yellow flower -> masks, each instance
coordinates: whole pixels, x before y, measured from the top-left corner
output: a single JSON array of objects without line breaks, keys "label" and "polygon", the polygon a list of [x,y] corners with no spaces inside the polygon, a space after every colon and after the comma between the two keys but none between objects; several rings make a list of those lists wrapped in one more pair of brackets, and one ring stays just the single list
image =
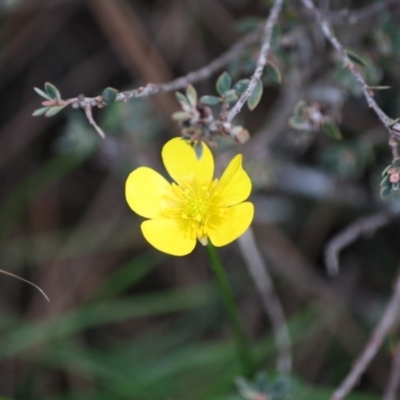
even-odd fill
[{"label": "yellow flower", "polygon": [[184,140],[180,138],[175,138],[166,143],[162,151],[162,158],[167,171],[175,182],[170,183],[156,171],[146,167],[141,167],[133,171],[129,176],[126,183],[126,198],[129,205],[134,212],[148,219],[141,224],[141,229],[146,240],[158,250],[172,255],[181,256],[188,254],[194,249],[197,239],[205,246],[208,239],[217,247],[224,246],[235,240],[245,232],[253,219],[254,210],[253,203],[243,201],[249,197],[251,190],[251,182],[249,177],[242,167],[242,156],[238,155],[229,163],[220,180],[213,179],[214,169],[214,162],[212,154],[208,147],[203,143],[203,153],[201,159],[197,159],[193,148]]}]

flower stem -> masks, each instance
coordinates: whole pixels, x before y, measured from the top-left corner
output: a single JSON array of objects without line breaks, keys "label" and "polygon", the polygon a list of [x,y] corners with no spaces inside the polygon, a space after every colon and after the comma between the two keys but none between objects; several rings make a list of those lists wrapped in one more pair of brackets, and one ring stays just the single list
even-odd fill
[{"label": "flower stem", "polygon": [[241,365],[242,372],[246,377],[250,377],[253,371],[253,365],[250,354],[247,341],[242,327],[232,291],[223,267],[217,252],[213,245],[208,241],[207,249],[212,269],[216,277],[223,299],[231,327],[234,333],[239,361]]}]

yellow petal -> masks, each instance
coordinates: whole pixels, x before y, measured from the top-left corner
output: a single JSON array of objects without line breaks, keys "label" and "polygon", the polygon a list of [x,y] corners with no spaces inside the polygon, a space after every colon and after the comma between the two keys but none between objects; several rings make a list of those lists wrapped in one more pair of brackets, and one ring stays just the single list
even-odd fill
[{"label": "yellow petal", "polygon": [[209,233],[209,237],[214,246],[219,247],[226,245],[237,239],[239,237],[247,230],[253,220],[254,212],[254,207],[252,203],[248,202],[245,202],[229,208],[224,216],[224,221],[217,227]]},{"label": "yellow petal", "polygon": [[195,151],[189,143],[181,138],[174,138],[165,144],[162,150],[162,156],[165,167],[169,174],[179,185],[193,182],[195,179],[202,184],[207,184],[212,181],[214,170],[214,162],[212,154],[208,147],[202,142],[203,152],[201,159],[197,159]]},{"label": "yellow petal", "polygon": [[163,200],[163,196],[171,191],[171,186],[158,172],[146,167],[140,167],[132,172],[128,177],[125,188],[126,199],[131,209],[138,214],[146,218],[159,218]]},{"label": "yellow petal", "polygon": [[240,154],[233,158],[224,172],[220,180],[219,185],[222,188],[221,195],[228,206],[231,206],[239,203],[245,200],[249,197],[251,190],[252,185],[249,177],[247,173],[243,170],[242,165],[242,156]]},{"label": "yellow petal", "polygon": [[148,242],[157,249],[168,254],[179,256],[186,255],[193,251],[197,239],[188,237],[185,235],[183,230],[179,227],[178,222],[172,219],[154,219],[152,220],[144,221],[141,225],[142,233]]}]

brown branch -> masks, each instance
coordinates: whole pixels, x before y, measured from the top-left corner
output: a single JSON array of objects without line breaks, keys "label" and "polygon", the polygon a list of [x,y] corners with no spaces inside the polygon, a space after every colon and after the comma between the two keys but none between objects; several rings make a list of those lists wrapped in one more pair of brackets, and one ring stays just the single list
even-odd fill
[{"label": "brown branch", "polygon": [[263,306],[271,322],[278,350],[277,368],[280,373],[286,375],[290,374],[292,365],[291,342],[283,309],[278,296],[274,288],[273,283],[260,253],[256,245],[253,232],[250,227],[239,239],[238,242],[241,252],[245,260],[251,276],[259,292],[263,302]]},{"label": "brown branch", "polygon": [[271,45],[273,27],[275,26],[283,4],[283,0],[275,0],[269,16],[266,21],[263,33],[262,44],[256,66],[256,68],[252,76],[249,84],[246,90],[228,113],[226,118],[227,122],[231,122],[235,116],[239,113],[246,102],[253,92],[259,79],[261,78],[264,68],[267,63],[267,60]]},{"label": "brown branch", "polygon": [[400,274],[396,277],[396,281],[393,294],[380,321],[374,330],[368,342],[363,351],[353,365],[351,371],[332,395],[331,400],[341,400],[355,387],[361,376],[378,351],[389,331],[393,326],[399,317],[400,307]]},{"label": "brown branch", "polygon": [[390,135],[389,144],[392,150],[393,158],[398,158],[397,139],[400,139],[400,124],[388,117],[379,106],[374,99],[372,90],[367,84],[362,76],[354,64],[350,59],[346,50],[338,40],[332,31],[327,20],[323,17],[319,11],[315,6],[312,0],[301,0],[305,8],[311,12],[319,25],[326,39],[330,42],[341,58],[346,68],[350,71],[354,78],[359,84],[369,107],[372,108]]},{"label": "brown branch", "polygon": [[[184,76],[175,79],[167,83],[157,84],[149,83],[145,86],[132,90],[118,93],[115,101],[121,101],[125,102],[133,98],[137,98],[146,97],[157,94],[182,89],[191,84],[205,80],[224,67],[231,61],[240,56],[249,46],[254,44],[258,39],[261,31],[257,30],[245,36],[228,50],[209,64],[195,71],[193,71]],[[64,100],[62,104],[70,105],[74,108],[84,108],[88,106],[95,107],[104,105],[103,100],[101,96],[91,97],[80,96]]]},{"label": "brown branch", "polygon": [[338,261],[339,254],[343,249],[352,243],[363,234],[370,234],[390,222],[393,216],[388,211],[384,210],[377,213],[371,216],[363,217],[357,220],[331,239],[325,247],[325,261],[327,270],[330,275],[336,275],[339,271],[339,259]]},{"label": "brown branch", "polygon": [[392,366],[388,382],[383,399],[384,400],[394,400],[398,399],[397,395],[400,385],[400,344],[398,341],[394,354],[393,359]]}]

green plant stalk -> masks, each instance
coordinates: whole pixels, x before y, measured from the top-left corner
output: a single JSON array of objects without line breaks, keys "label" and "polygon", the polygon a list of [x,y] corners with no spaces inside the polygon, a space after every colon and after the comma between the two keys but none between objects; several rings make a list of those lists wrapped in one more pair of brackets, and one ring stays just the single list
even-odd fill
[{"label": "green plant stalk", "polygon": [[208,241],[207,249],[212,270],[216,277],[218,285],[222,295],[224,303],[228,316],[230,324],[234,334],[236,343],[238,358],[241,365],[243,375],[250,378],[254,370],[248,344],[242,327],[232,291],[223,267],[217,252],[213,245]]}]

